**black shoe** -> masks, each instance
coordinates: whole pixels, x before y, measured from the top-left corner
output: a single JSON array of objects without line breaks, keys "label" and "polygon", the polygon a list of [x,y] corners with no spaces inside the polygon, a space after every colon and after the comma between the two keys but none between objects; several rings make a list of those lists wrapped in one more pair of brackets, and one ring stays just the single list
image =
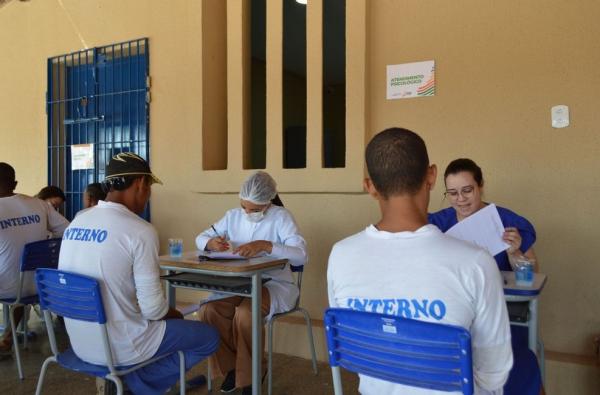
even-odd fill
[{"label": "black shoe", "polygon": [[228,393],[232,392],[236,389],[235,384],[236,379],[235,378],[235,370],[230,370],[227,374],[219,390],[223,393]]}]

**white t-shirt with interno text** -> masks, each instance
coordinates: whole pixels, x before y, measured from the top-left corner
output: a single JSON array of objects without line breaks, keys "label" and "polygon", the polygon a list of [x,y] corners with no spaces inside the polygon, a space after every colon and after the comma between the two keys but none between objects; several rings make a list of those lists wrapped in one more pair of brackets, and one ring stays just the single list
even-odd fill
[{"label": "white t-shirt with interno text", "polygon": [[[100,201],[98,205],[78,215],[64,233],[59,260],[59,269],[93,277],[99,281],[107,322],[107,327],[114,361],[118,365],[130,365],[144,361],[154,356],[160,345],[166,329],[165,321],[159,320],[168,312],[168,306],[161,287],[158,254],[159,244],[157,234],[153,226],[119,203]],[[74,352],[85,361],[96,364],[106,364],[98,324],[66,319],[65,324]]]},{"label": "white t-shirt with interno text", "polygon": [[[15,298],[19,287],[20,264],[24,246],[28,243],[47,239],[49,233],[54,237],[60,237],[69,223],[65,218],[47,203],[39,199],[20,194],[16,194],[12,196],[0,198],[0,298]],[[37,294],[32,272],[25,273],[22,297]]]},{"label": "white t-shirt with interno text", "polygon": [[[330,306],[395,315],[418,320],[460,326],[470,331],[472,341],[475,394],[501,394],[513,363],[508,316],[502,288],[502,280],[494,259],[485,251],[465,242],[457,240],[443,234],[433,225],[426,225],[414,232],[404,232],[392,233],[379,230],[371,225],[363,231],[335,244],[331,253],[328,266],[328,293]],[[360,374],[360,393],[366,395],[445,394],[449,393],[396,384]]]}]

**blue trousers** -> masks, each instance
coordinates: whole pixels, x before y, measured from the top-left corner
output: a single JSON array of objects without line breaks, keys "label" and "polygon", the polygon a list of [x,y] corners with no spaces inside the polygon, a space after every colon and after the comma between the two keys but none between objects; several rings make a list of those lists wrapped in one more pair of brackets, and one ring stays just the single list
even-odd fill
[{"label": "blue trousers", "polygon": [[169,354],[170,355],[140,369],[128,374],[123,377],[128,389],[135,394],[146,395],[163,394],[179,380],[179,360],[178,351],[183,351],[185,355],[185,371],[189,370],[195,365],[215,352],[219,345],[219,334],[215,328],[202,322],[177,319],[168,319],[166,323],[166,330],[162,341],[154,357]]}]

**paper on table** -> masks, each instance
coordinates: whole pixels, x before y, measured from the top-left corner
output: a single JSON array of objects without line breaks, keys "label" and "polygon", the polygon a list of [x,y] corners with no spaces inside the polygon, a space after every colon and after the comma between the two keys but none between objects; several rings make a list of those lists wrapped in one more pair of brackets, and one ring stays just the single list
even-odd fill
[{"label": "paper on table", "polygon": [[495,204],[490,204],[459,222],[448,230],[446,234],[461,240],[467,241],[487,250],[493,256],[509,248],[509,245],[501,239],[504,232],[504,228]]},{"label": "paper on table", "polygon": [[236,260],[246,259],[248,258],[246,258],[237,254],[235,254],[230,250],[220,252],[216,251],[208,252],[204,252],[202,255],[212,259],[229,259],[233,260],[238,259]]}]

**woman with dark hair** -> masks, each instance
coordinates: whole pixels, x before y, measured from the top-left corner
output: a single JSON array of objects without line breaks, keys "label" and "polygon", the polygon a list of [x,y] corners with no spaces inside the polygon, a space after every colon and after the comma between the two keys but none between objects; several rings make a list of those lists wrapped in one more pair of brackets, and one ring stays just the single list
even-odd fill
[{"label": "woman with dark hair", "polygon": [[42,188],[35,196],[37,198],[45,201],[51,205],[57,210],[63,204],[66,199],[64,192],[58,187],[53,185]]},{"label": "woman with dark hair", "polygon": [[[457,223],[473,214],[488,204],[482,200],[484,182],[481,168],[471,159],[462,158],[452,161],[447,167],[444,174],[444,180],[446,189],[444,196],[452,206],[428,215],[429,222],[445,232]],[[510,260],[523,255],[530,261],[536,261],[536,256],[533,248],[536,238],[536,233],[532,224],[525,218],[508,209],[497,206],[498,212],[505,229],[503,240],[511,246],[494,257],[500,270],[511,271]]]}]

